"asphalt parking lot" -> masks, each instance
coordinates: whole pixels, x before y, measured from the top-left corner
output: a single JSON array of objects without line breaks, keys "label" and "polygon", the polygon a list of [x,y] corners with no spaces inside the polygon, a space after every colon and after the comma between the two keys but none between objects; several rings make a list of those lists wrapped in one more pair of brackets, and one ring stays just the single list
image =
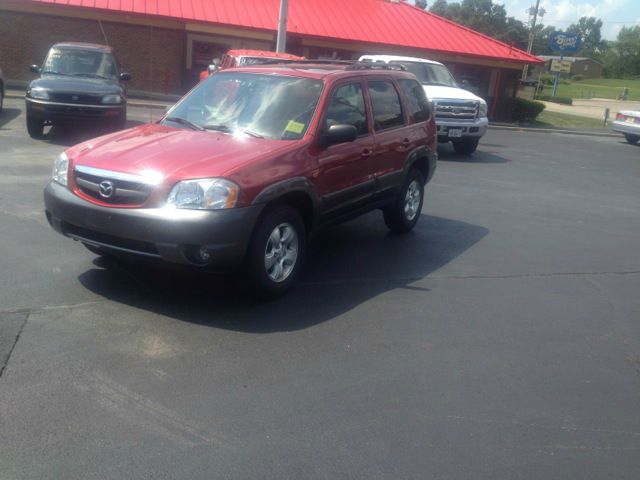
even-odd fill
[{"label": "asphalt parking lot", "polygon": [[[389,235],[378,212],[324,232],[312,243],[302,281],[285,298],[267,304],[250,303],[227,278],[163,270],[126,262],[108,263],[50,229],[43,214],[42,195],[54,159],[65,147],[94,134],[91,129],[53,131],[45,141],[27,137],[21,100],[7,99],[0,125],[0,479],[147,479],[351,478],[382,479],[637,479],[640,468],[640,147],[628,145],[620,138],[490,130],[473,157],[464,159],[445,146],[416,231],[406,236]],[[160,114],[131,108],[130,125]]]}]

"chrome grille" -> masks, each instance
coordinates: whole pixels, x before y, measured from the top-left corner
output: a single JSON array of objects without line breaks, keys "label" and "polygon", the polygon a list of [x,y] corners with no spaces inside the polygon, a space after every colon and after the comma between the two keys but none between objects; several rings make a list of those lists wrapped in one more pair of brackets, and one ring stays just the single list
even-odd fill
[{"label": "chrome grille", "polygon": [[478,101],[459,101],[447,100],[445,101],[436,101],[435,116],[436,120],[473,120],[477,118],[479,107]]},{"label": "chrome grille", "polygon": [[154,187],[142,178],[138,179],[135,175],[124,174],[86,167],[77,166],[74,171],[76,184],[82,192],[102,202],[120,205],[141,205],[145,202]]}]

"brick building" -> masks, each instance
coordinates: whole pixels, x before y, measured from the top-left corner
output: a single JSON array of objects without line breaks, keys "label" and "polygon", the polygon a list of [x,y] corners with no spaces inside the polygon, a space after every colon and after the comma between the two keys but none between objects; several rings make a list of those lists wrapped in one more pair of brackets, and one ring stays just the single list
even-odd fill
[{"label": "brick building", "polygon": [[[79,41],[112,45],[124,71],[133,75],[127,87],[137,91],[182,94],[197,82],[198,73],[208,65],[211,59],[232,48],[275,50],[279,0],[0,0],[0,63],[9,82],[15,84],[26,84],[32,77],[28,66],[41,63],[50,45],[62,41]],[[489,101],[492,117],[497,119],[508,115],[523,65],[542,62],[538,58],[398,0],[324,0],[320,2],[309,0],[290,1],[287,31],[287,51],[310,58],[354,59],[365,53],[394,54],[427,58],[445,63],[457,78],[471,80],[475,92]]]}]

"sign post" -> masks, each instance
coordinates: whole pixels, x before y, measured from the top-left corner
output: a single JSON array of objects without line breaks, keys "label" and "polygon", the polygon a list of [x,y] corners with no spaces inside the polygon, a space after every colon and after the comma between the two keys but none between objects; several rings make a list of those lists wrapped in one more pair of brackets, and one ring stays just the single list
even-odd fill
[{"label": "sign post", "polygon": [[[555,78],[552,96],[556,97],[560,74],[562,72],[570,73],[571,64],[568,62],[564,60],[564,53],[576,53],[580,46],[580,39],[579,35],[562,32],[554,32],[551,38],[551,48],[555,51],[560,51],[560,58],[559,65],[554,68],[554,62],[552,62],[551,71],[555,71]],[[566,67],[568,63],[568,70]]]}]

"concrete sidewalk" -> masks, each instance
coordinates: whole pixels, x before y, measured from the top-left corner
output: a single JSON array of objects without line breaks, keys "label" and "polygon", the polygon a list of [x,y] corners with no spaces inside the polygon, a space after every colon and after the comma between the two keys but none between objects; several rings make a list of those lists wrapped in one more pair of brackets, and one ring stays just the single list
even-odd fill
[{"label": "concrete sidewalk", "polygon": [[605,99],[573,99],[573,105],[567,105],[543,101],[546,107],[544,111],[566,114],[583,117],[600,120],[604,119],[604,113],[606,108],[610,109],[609,119],[612,120],[617,112],[624,110],[640,110],[640,102],[624,101]]}]

